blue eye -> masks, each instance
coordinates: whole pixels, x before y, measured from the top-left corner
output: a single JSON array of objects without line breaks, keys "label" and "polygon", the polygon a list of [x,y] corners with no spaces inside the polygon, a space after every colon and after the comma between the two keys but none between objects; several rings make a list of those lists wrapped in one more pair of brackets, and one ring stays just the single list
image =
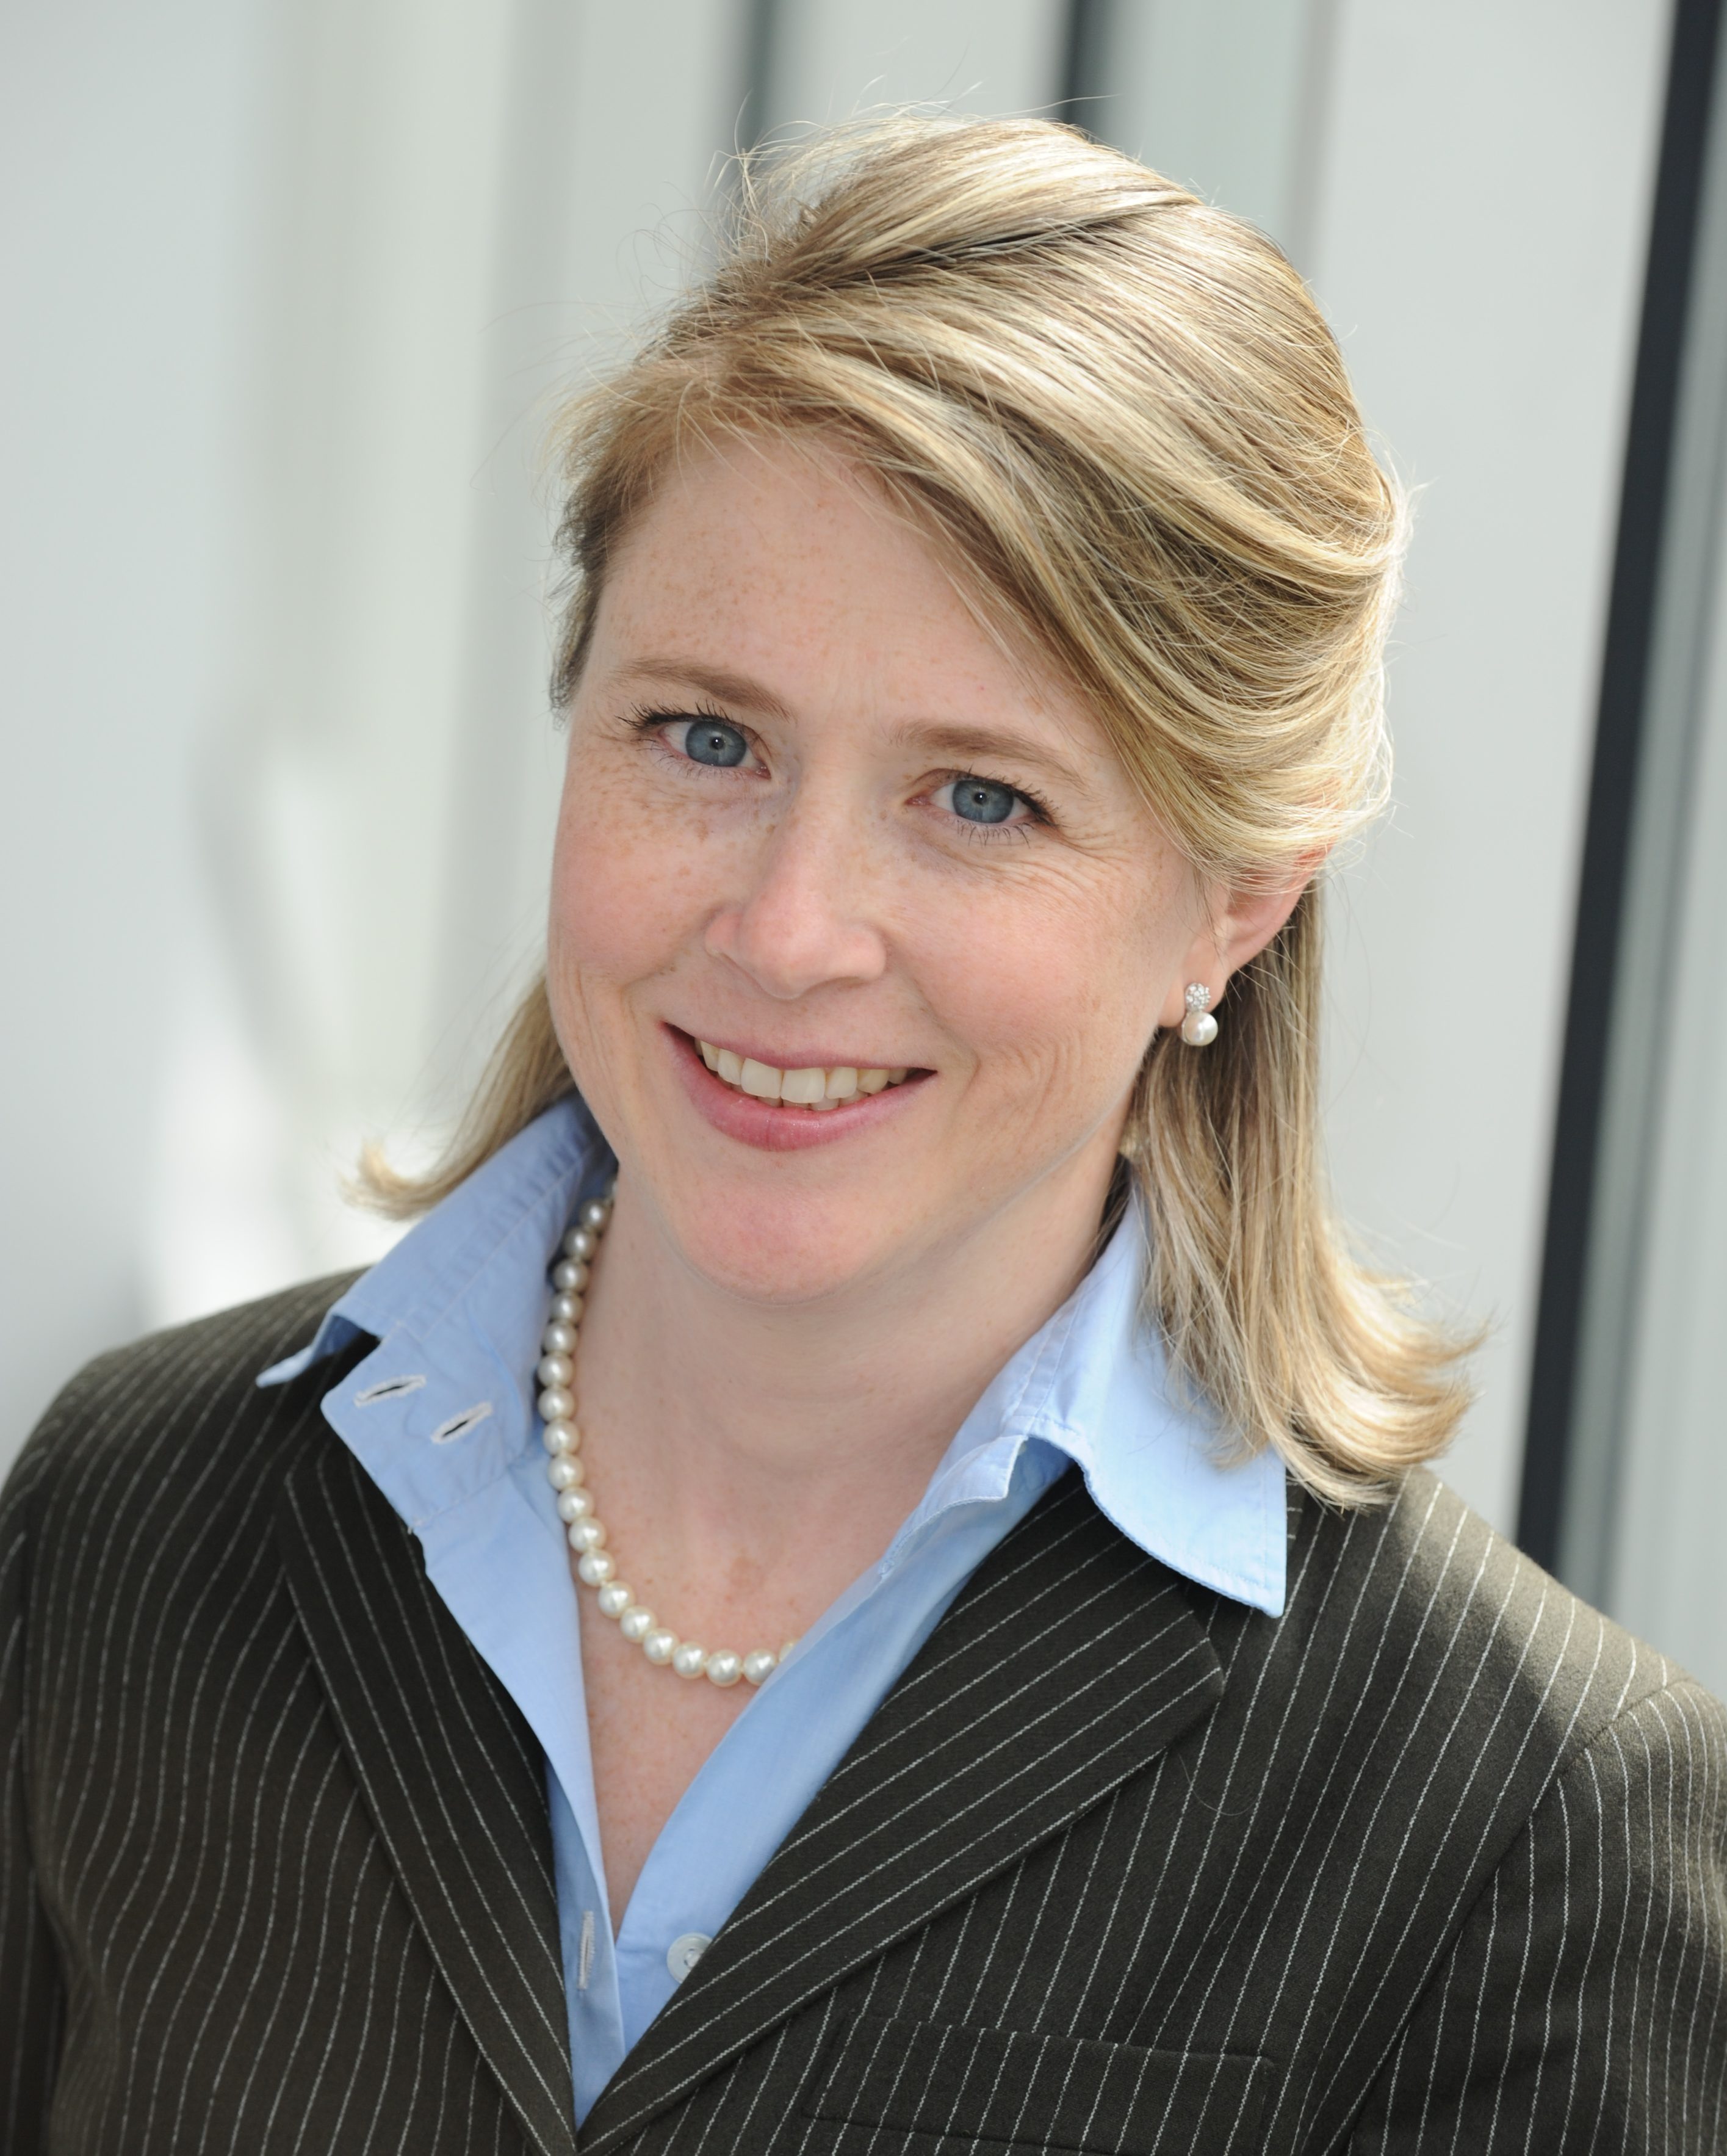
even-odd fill
[{"label": "blue eye", "polygon": [[707,717],[688,721],[682,742],[686,754],[694,761],[713,767],[735,767],[743,762],[748,752],[748,744],[742,732],[725,722]]},{"label": "blue eye", "polygon": [[966,820],[981,824],[994,824],[1007,821],[1020,798],[1012,789],[999,783],[966,775],[951,783],[951,799],[954,813]]}]

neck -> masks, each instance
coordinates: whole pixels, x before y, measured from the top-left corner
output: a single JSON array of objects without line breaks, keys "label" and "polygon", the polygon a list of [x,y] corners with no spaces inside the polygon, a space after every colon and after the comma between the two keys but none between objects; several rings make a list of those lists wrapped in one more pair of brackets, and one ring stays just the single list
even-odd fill
[{"label": "neck", "polygon": [[737,1574],[790,1567],[811,1571],[810,1594],[828,1600],[879,1553],[916,1501],[969,1410],[1007,1360],[1068,1298],[1090,1264],[1114,1153],[1077,1161],[976,1229],[886,1280],[807,1306],[766,1308],[715,1288],[678,1259],[625,1177],[592,1287],[577,1363],[579,1411],[605,1512],[635,1549],[650,1534],[661,1562]]}]

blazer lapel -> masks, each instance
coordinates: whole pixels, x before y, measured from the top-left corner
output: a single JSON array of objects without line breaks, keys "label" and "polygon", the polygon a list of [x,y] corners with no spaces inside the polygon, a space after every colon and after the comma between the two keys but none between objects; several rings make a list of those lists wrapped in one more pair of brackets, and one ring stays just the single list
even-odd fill
[{"label": "blazer lapel", "polygon": [[427,1579],[412,1535],[346,1448],[336,1440],[310,1445],[285,1475],[276,1529],[296,1608],[364,1798],[418,1924],[476,2041],[541,2156],[574,2156],[576,2142],[566,2005],[542,1757],[536,1743]]},{"label": "blazer lapel", "polygon": [[603,2156],[748,2046],[1142,1771],[1222,1694],[1222,1669],[1173,1573],[1138,1549],[1095,1509],[1077,1472],[1070,1472],[981,1568],[685,1982],[631,2053],[583,2124],[584,2156]]}]

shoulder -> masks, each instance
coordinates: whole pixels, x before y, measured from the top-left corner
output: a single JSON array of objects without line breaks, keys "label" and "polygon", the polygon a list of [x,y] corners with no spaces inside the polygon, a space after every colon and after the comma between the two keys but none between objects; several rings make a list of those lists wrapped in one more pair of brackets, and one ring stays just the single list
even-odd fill
[{"label": "shoulder", "polygon": [[1263,1647],[1323,1717],[1338,1741],[1359,1746],[1370,1732],[1386,1768],[1450,1779],[1463,1766],[1458,1795],[1496,1810],[1514,1791],[1525,1810],[1616,1726],[1643,1717],[1664,1697],[1694,1698],[1705,1717],[1719,1722],[1723,1711],[1678,1666],[1586,1604],[1507,1542],[1431,1473],[1410,1473],[1387,1507],[1342,1514],[1299,1492],[1291,1499],[1289,1596],[1285,1614]]},{"label": "shoulder", "polygon": [[296,1463],[331,1436],[320,1405],[346,1358],[326,1358],[289,1384],[259,1389],[259,1373],[308,1342],[344,1281],[320,1281],[141,1340],[97,1358],[68,1384],[33,1435],[0,1496],[0,1669],[25,1670],[35,1771],[51,1775],[58,1743],[86,1717],[144,1697],[162,1668],[231,1666],[237,1639],[280,1634],[289,1618],[274,1527],[282,1484]]},{"label": "shoulder", "polygon": [[208,1473],[228,1455],[252,1455],[264,1426],[283,1427],[300,1422],[331,1381],[332,1363],[320,1363],[295,1383],[266,1391],[256,1386],[259,1373],[310,1341],[324,1314],[355,1276],[344,1274],[309,1282],[184,1325],[158,1332],[96,1358],[67,1383],[27,1442],[0,1497],[0,1532],[16,1537],[28,1520],[40,1523],[62,1507],[133,1503],[143,1481],[154,1487]]},{"label": "shoulder", "polygon": [[1654,2135],[1653,2118],[1704,2118],[1719,2097],[1722,2054],[1697,2005],[1722,1996],[1727,1894],[1727,1710],[1676,1664],[1580,1601],[1507,1543],[1431,1476],[1420,1474],[1381,1516],[1302,1520],[1294,1541],[1313,1560],[1299,1602],[1310,1637],[1371,1702],[1350,1741],[1335,1744],[1343,1778],[1367,1794],[1347,1817],[1350,1864],[1361,1866],[1370,1912],[1392,1908],[1426,1950],[1407,1959],[1409,2014],[1384,2039],[1353,2146],[1497,2147],[1506,2132],[1522,2148],[1715,2146],[1709,2134]]}]

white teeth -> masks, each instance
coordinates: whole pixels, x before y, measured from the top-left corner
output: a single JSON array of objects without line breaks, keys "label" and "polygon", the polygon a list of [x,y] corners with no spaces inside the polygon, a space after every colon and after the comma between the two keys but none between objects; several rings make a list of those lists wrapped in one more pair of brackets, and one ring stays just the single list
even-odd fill
[{"label": "white teeth", "polygon": [[705,1065],[725,1082],[760,1099],[827,1111],[859,1095],[869,1096],[904,1082],[910,1068],[838,1066],[829,1069],[812,1065],[785,1070],[704,1041],[696,1042]]}]

